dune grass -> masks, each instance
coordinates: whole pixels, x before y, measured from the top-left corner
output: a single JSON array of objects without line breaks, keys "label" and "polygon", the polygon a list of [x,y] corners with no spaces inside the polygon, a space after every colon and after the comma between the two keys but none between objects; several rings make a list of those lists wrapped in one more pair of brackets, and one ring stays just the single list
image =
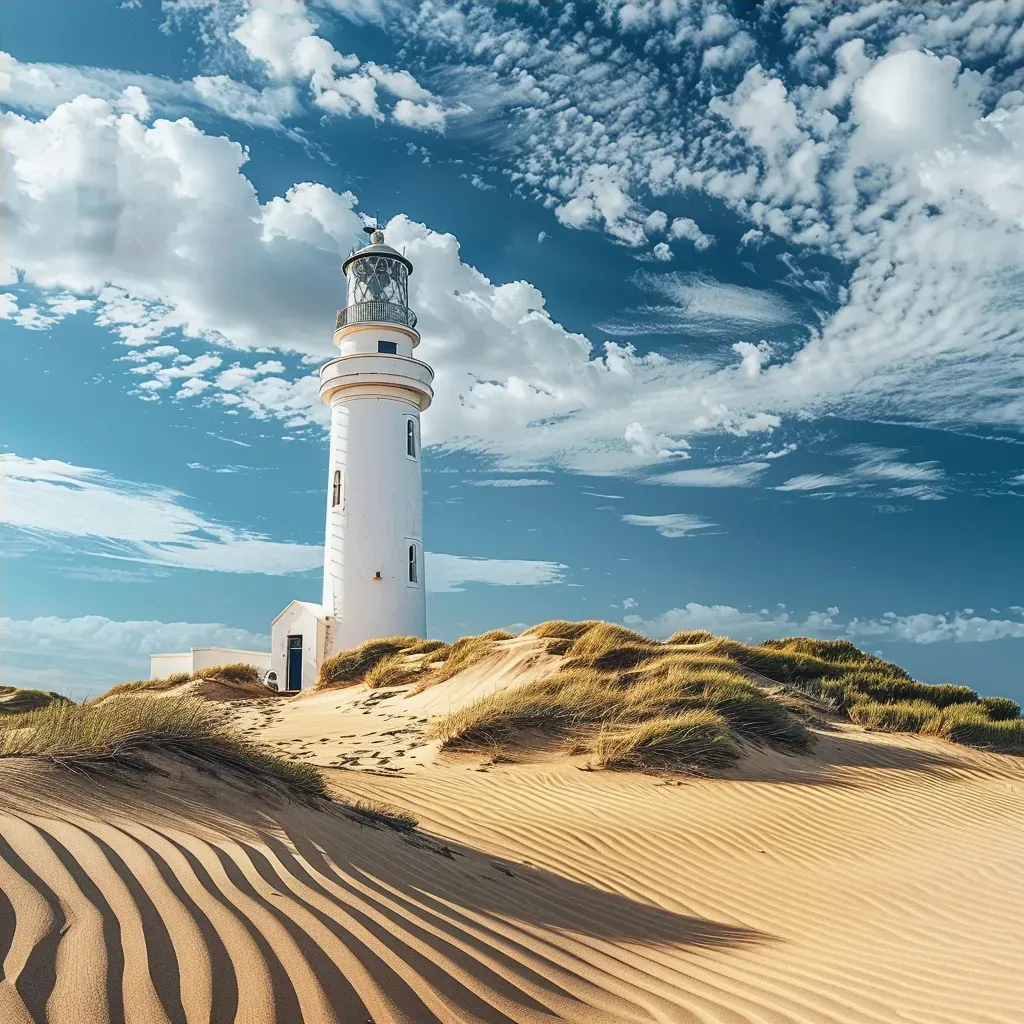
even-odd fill
[{"label": "dune grass", "polygon": [[730,767],[741,756],[725,718],[713,711],[694,710],[672,717],[652,720],[624,729],[602,729],[593,752],[595,762],[603,768],[634,770],[683,770],[703,772]]},{"label": "dune grass", "polygon": [[419,637],[390,637],[369,640],[353,649],[343,651],[323,661],[319,670],[316,688],[321,689],[347,685],[359,681],[380,662],[397,654],[404,652],[423,642]]},{"label": "dune grass", "polygon": [[386,827],[398,832],[407,833],[414,831],[418,827],[419,821],[412,813],[379,801],[361,800],[343,803],[344,810],[351,817],[363,824]]},{"label": "dune grass", "polygon": [[19,714],[47,706],[53,703],[72,703],[68,698],[57,692],[0,685],[0,716]]},{"label": "dune grass", "polygon": [[[849,641],[791,637],[750,645],[698,630],[679,632],[662,644],[625,627],[607,622],[551,620],[525,630],[522,635],[544,639],[547,651],[565,655],[560,671],[547,679],[485,697],[431,724],[431,734],[448,747],[482,747],[507,742],[523,729],[538,728],[569,736],[583,729],[600,727],[606,743],[635,733],[638,743],[655,736],[678,716],[701,713],[717,714],[733,738],[797,753],[807,750],[812,738],[807,723],[834,712],[873,729],[927,733],[975,745],[1015,751],[1024,744],[1019,705],[1004,698],[981,698],[971,688],[948,684],[931,686],[914,680],[902,667],[861,651]],[[455,646],[470,652],[479,638],[462,638]],[[448,675],[459,671],[460,658],[453,658]],[[649,723],[660,723],[648,733],[642,731]]]},{"label": "dune grass", "polygon": [[291,762],[242,737],[210,703],[190,695],[169,695],[142,702],[122,693],[96,704],[57,704],[0,720],[0,757],[35,757],[73,766],[100,770],[122,767],[145,768],[144,753],[169,754],[209,768],[229,770],[257,782],[280,784],[303,797],[323,796],[327,790],[323,777],[313,765]]},{"label": "dune grass", "polygon": [[407,684],[413,681],[414,677],[420,674],[423,670],[420,664],[408,662],[406,653],[402,652],[385,658],[374,665],[363,677],[363,682],[370,690]]},{"label": "dune grass", "polygon": [[185,672],[175,673],[167,677],[118,683],[95,700],[104,700],[113,695],[122,695],[130,693],[160,693],[174,688],[183,684],[200,680],[215,680],[242,686],[258,687],[262,690],[271,691],[262,683],[262,672],[256,667],[247,663],[239,662],[202,668],[193,673]]}]

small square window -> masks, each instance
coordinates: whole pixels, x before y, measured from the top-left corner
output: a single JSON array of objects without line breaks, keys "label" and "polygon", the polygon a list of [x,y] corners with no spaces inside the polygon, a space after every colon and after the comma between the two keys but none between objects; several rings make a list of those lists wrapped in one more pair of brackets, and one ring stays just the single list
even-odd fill
[{"label": "small square window", "polygon": [[397,354],[398,349],[397,346],[397,342],[382,341],[378,341],[378,353]]}]

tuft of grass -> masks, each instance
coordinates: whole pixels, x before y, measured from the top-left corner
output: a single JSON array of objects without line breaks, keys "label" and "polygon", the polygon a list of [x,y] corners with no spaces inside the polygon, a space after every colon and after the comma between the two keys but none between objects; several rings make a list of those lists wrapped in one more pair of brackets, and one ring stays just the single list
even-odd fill
[{"label": "tuft of grass", "polygon": [[177,673],[168,677],[124,682],[114,685],[107,691],[93,700],[102,700],[114,695],[122,695],[139,691],[162,692],[191,681],[192,677],[190,673]]},{"label": "tuft of grass", "polygon": [[240,735],[211,704],[192,696],[172,695],[141,702],[121,694],[95,704],[56,704],[4,721],[0,719],[0,757],[38,757],[61,763],[100,769],[115,767],[145,768],[141,753],[168,753],[207,767],[227,769],[259,781],[278,783],[305,797],[322,796],[327,791],[323,777],[314,766],[285,760]]},{"label": "tuft of grass", "polygon": [[420,666],[415,664],[409,665],[403,652],[384,659],[376,663],[365,675],[363,681],[368,688],[373,689],[402,685],[410,682],[411,676],[418,674],[422,671]]},{"label": "tuft of grass", "polygon": [[342,805],[345,812],[362,823],[376,827],[381,826],[403,833],[409,833],[417,828],[419,821],[412,813],[378,801],[362,800],[364,801],[346,802]]},{"label": "tuft of grass", "polygon": [[435,654],[435,658],[430,660],[442,660],[449,648],[449,645],[443,641],[436,639],[422,639],[403,650],[406,655],[414,655]]},{"label": "tuft of grass", "polygon": [[978,702],[985,710],[989,720],[994,722],[1018,719],[1021,717],[1021,708],[1020,704],[1008,698],[996,697],[983,697]]},{"label": "tuft of grass", "polygon": [[1005,753],[1024,754],[1024,719],[987,721],[979,717],[966,716],[948,719],[943,711],[944,720],[941,727],[941,736],[954,742]]},{"label": "tuft of grass", "polygon": [[495,641],[500,641],[514,639],[516,635],[504,629],[495,629],[481,634],[480,639]]},{"label": "tuft of grass", "polygon": [[518,730],[535,726],[558,730],[611,717],[621,703],[621,691],[615,688],[603,674],[587,669],[566,669],[554,676],[512,689],[501,690],[481,698],[463,708],[433,721],[428,730],[429,737],[441,739],[445,747],[475,747],[507,741]]},{"label": "tuft of grass", "polygon": [[[198,670],[191,678],[196,679],[217,679],[232,683],[249,683],[262,684],[262,672],[254,666],[246,663],[233,663],[224,665],[212,666]],[[184,675],[188,679],[187,673],[182,673],[178,676]],[[171,679],[177,678],[172,675]]]},{"label": "tuft of grass", "polygon": [[689,645],[705,643],[716,639],[715,635],[707,630],[701,629],[689,630],[678,631],[670,636],[665,643],[668,645]]},{"label": "tuft of grass", "polygon": [[316,688],[321,689],[347,685],[360,679],[381,661],[422,643],[421,637],[389,637],[369,640],[355,648],[341,652],[323,661],[319,670]]},{"label": "tuft of grass", "polygon": [[941,721],[941,712],[932,704],[922,700],[888,703],[866,700],[853,705],[848,712],[851,720],[868,728],[884,731],[901,732],[924,732]]},{"label": "tuft of grass", "polygon": [[568,653],[571,658],[589,662],[604,656],[615,657],[610,653],[617,650],[625,650],[632,652],[625,657],[630,657],[641,649],[653,652],[661,650],[662,645],[633,630],[612,623],[602,622],[595,622],[578,635]]},{"label": "tuft of grass", "polygon": [[594,753],[595,761],[605,768],[635,770],[681,770],[706,771],[730,767],[740,757],[740,750],[732,738],[728,724],[720,714],[706,710],[692,710],[673,717],[650,720],[623,730],[605,729],[599,734]]},{"label": "tuft of grass", "polygon": [[538,624],[523,631],[520,636],[535,636],[543,638],[557,638],[575,641],[592,627],[604,624],[597,620],[587,620],[576,622],[564,620],[550,620]]},{"label": "tuft of grass", "polygon": [[[433,681],[438,682],[446,680],[463,671],[491,653],[495,642],[499,639],[507,639],[506,635],[497,636],[484,634],[479,636],[469,636],[458,639],[450,647],[444,661]],[[492,631],[497,634],[503,631]]]}]

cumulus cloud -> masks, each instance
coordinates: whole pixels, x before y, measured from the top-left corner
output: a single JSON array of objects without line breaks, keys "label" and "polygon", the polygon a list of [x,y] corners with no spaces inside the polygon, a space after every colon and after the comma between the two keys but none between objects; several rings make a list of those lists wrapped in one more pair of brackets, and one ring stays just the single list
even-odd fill
[{"label": "cumulus cloud", "polygon": [[669,229],[669,233],[673,238],[690,240],[697,251],[704,251],[714,243],[714,238],[704,233],[695,221],[688,217],[675,218]]},{"label": "cumulus cloud", "polygon": [[772,637],[799,635],[826,638],[902,641],[924,644],[943,642],[983,642],[1011,638],[1024,638],[1024,618],[987,618],[977,615],[970,609],[945,613],[921,613],[900,615],[891,611],[873,619],[853,618],[843,623],[835,606],[798,617],[780,606],[774,610],[765,609],[744,611],[732,606],[690,603],[685,606],[671,609],[654,618],[645,619],[637,615],[626,616],[624,620],[627,624],[653,637],[666,637],[679,630],[706,629],[713,633],[747,641],[757,641]]}]

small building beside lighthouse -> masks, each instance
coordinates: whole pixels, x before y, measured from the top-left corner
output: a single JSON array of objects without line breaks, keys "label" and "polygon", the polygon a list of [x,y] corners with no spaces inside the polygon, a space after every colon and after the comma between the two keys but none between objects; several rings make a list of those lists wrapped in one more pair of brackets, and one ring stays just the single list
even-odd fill
[{"label": "small building beside lighthouse", "polygon": [[322,604],[294,601],[272,623],[271,672],[279,689],[297,690],[313,685],[322,660],[377,636],[426,636],[420,417],[432,400],[433,369],[413,354],[421,339],[408,300],[408,281],[414,266],[405,256],[386,244],[383,231],[371,228],[369,243],[348,256],[342,267],[347,280],[347,305],[338,314],[333,339],[340,352],[320,368],[320,398],[331,409],[330,448],[325,486],[326,515]]}]

